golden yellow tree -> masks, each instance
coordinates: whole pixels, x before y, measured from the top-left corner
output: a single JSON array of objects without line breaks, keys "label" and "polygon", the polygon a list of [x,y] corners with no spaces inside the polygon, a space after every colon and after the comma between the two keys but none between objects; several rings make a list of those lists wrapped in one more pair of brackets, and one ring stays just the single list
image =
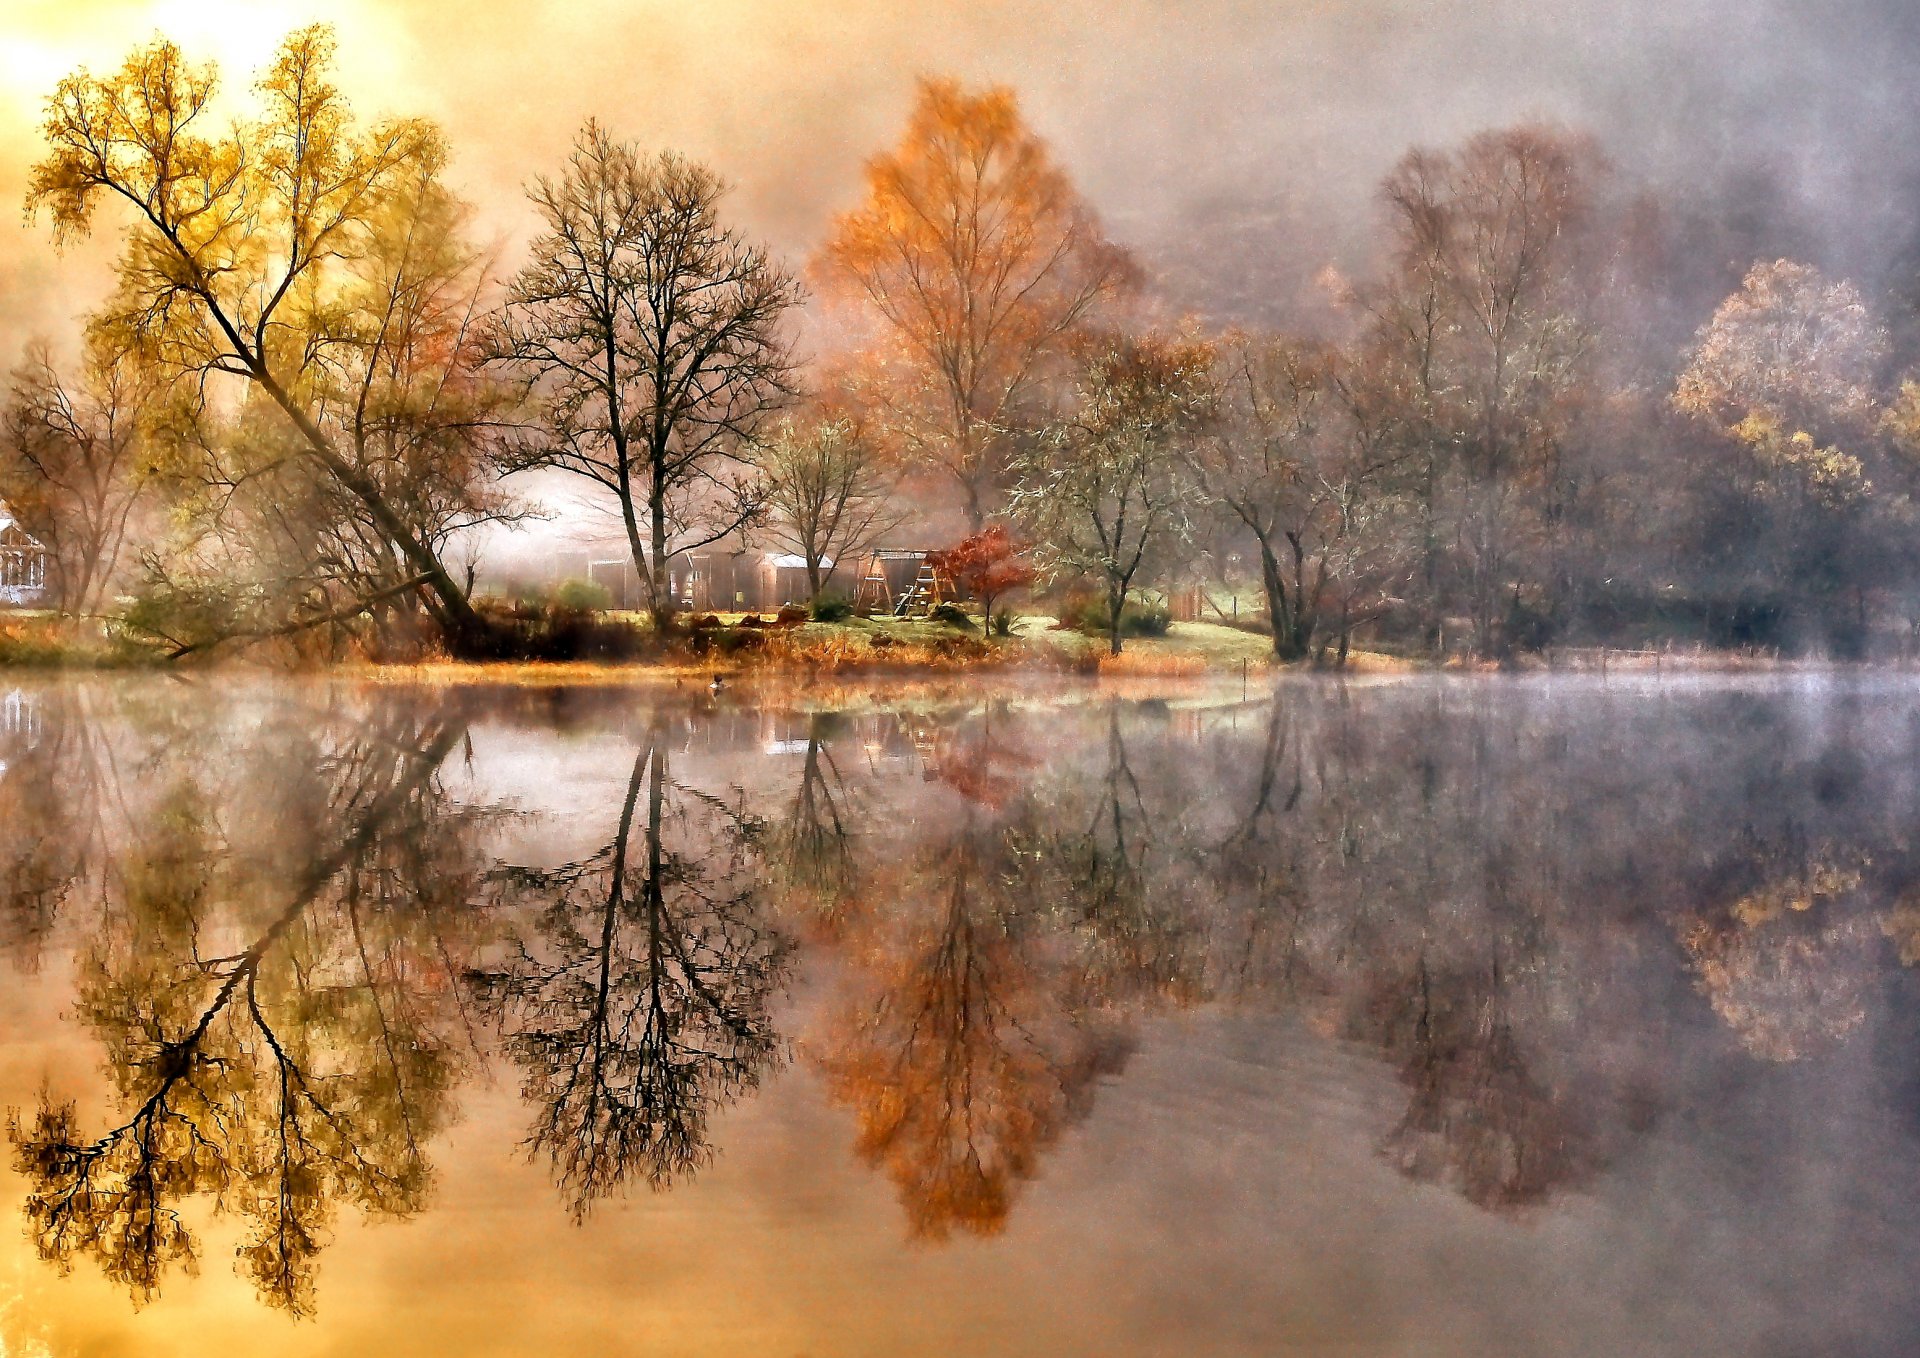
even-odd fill
[{"label": "golden yellow tree", "polygon": [[1127,253],[1110,241],[1044,143],[1023,121],[1013,92],[1000,86],[971,92],[950,79],[925,79],[901,143],[868,163],[866,200],[840,219],[814,270],[825,294],[854,300],[872,323],[879,394],[904,451],[913,461],[958,485],[973,532],[979,530],[1008,462],[1009,431],[1021,422],[1025,397],[1071,333],[1133,286],[1136,270]]},{"label": "golden yellow tree", "polygon": [[173,43],[160,39],[133,52],[118,72],[99,78],[83,70],[64,79],[49,100],[43,130],[48,150],[32,173],[27,209],[49,212],[58,240],[86,233],[102,201],[118,202],[132,217],[108,319],[169,373],[201,389],[218,375],[280,411],[293,451],[364,515],[382,553],[405,564],[409,586],[424,587],[423,602],[459,647],[478,648],[486,627],[436,549],[436,523],[424,522],[392,484],[380,441],[343,419],[336,370],[348,357],[392,344],[392,332],[367,330],[364,265],[393,223],[396,203],[429,190],[446,153],[439,132],[427,122],[404,118],[361,128],[332,79],[334,41],[329,28],[316,25],[291,34],[255,86],[259,115],[222,133],[213,127],[214,69],[191,64]]}]

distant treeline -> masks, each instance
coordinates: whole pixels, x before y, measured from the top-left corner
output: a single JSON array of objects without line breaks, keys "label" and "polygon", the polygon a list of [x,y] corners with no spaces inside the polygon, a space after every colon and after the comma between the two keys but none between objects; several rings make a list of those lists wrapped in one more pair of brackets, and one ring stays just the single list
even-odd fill
[{"label": "distant treeline", "polygon": [[332,82],[333,34],[318,26],[292,35],[256,85],[252,119],[213,125],[214,76],[163,39],[136,50],[113,75],[73,74],[51,95],[27,206],[64,241],[91,229],[103,203],[124,239],[116,288],[70,368],[40,344],[14,375],[0,430],[0,500],[47,552],[51,601],[186,652],[238,638],[345,637],[372,653],[514,654],[517,622],[475,594],[477,536],[529,514],[511,477],[536,468],[573,473],[619,515],[655,631],[676,626],[670,561],[712,543],[764,543],[803,558],[815,594],[852,589],[835,567],[902,533],[999,534],[1049,588],[1096,595],[1116,617],[1129,596],[1179,587],[1262,594],[1279,658],[1343,654],[1352,639],[1500,657],[1557,643],[1694,641],[1853,657],[1905,648],[1920,614],[1920,383],[1909,308],[1794,260],[1758,260],[1717,308],[1689,304],[1699,272],[1676,216],[1577,131],[1526,124],[1407,154],[1382,184],[1379,250],[1365,278],[1325,278],[1341,318],[1335,334],[1225,331],[1186,319],[1112,239],[1007,92],[927,79],[900,141],[868,162],[865,191],[803,270],[788,267],[726,220],[722,179],[675,152],[645,152],[590,121],[565,162],[529,189],[539,228],[524,261],[493,261],[470,243],[467,207],[445,186],[445,139],[421,119],[357,122]]}]

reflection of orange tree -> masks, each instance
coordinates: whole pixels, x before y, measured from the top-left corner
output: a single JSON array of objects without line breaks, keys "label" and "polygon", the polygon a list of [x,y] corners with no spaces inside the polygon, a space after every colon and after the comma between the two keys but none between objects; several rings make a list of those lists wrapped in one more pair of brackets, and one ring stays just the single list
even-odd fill
[{"label": "reflection of orange tree", "polygon": [[1127,1042],[1101,1015],[1073,1010],[1073,974],[1038,905],[1023,888],[1004,842],[969,809],[964,827],[873,884],[874,898],[898,902],[893,911],[868,911],[858,918],[856,994],[837,1012],[815,1054],[835,1099],[857,1111],[859,1152],[896,1182],[914,1234],[942,1239],[954,1228],[985,1236],[1003,1228],[1019,1184],[1035,1175],[1040,1154],[1089,1109],[1096,1077],[1119,1070],[1127,1054]]},{"label": "reflection of orange tree", "polygon": [[1863,880],[1863,857],[1826,848],[1815,851],[1804,865],[1782,870],[1720,911],[1691,914],[1678,928],[1700,991],[1748,1050],[1769,1061],[1786,1062],[1800,1059],[1845,1038],[1866,1019],[1865,989],[1875,968],[1875,954],[1892,918],[1877,920],[1854,901]]},{"label": "reflection of orange tree", "polygon": [[[75,1106],[45,1100],[30,1123],[10,1122],[17,1166],[32,1185],[25,1209],[40,1254],[63,1267],[85,1254],[141,1301],[154,1294],[170,1266],[194,1267],[198,1250],[182,1206],[197,1194],[247,1223],[239,1264],[267,1301],[299,1314],[312,1308],[313,1268],[336,1202],[345,1198],[367,1215],[403,1215],[420,1207],[431,1175],[423,1144],[445,1120],[456,1059],[432,996],[449,993],[421,970],[448,946],[436,925],[477,880],[469,845],[433,787],[434,774],[461,737],[462,725],[435,718],[416,731],[376,730],[351,755],[330,762],[326,800],[283,822],[315,834],[288,882],[251,882],[226,874],[226,848],[213,832],[214,808],[185,787],[151,820],[148,840],[128,856],[122,906],[81,961],[79,1014],[102,1036],[126,1118],[97,1138],[81,1135]],[[236,954],[203,958],[199,944],[224,928],[218,912],[240,894],[269,891],[280,900]]]},{"label": "reflection of orange tree", "polygon": [[501,1013],[510,1052],[523,1071],[523,1094],[536,1109],[527,1148],[546,1156],[576,1218],[635,1175],[655,1188],[665,1188],[706,1161],[708,1114],[755,1087],[780,1051],[767,1009],[786,966],[788,944],[760,920],[753,848],[761,828],[728,803],[670,780],[665,744],[657,741],[637,757],[614,841],[587,860],[552,871],[511,868],[499,880],[509,897],[546,899],[534,930],[501,965],[471,973],[478,992]]}]

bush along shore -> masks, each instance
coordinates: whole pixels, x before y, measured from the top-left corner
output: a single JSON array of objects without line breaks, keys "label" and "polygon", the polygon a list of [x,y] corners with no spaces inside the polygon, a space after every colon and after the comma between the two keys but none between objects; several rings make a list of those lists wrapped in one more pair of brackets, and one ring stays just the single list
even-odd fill
[{"label": "bush along shore", "polygon": [[1786,657],[1766,648],[1646,647],[1555,647],[1493,663],[1472,657],[1352,648],[1343,658],[1332,646],[1295,662],[1277,659],[1270,634],[1255,622],[1173,621],[1161,605],[1129,605],[1122,615],[1123,650],[1113,654],[1104,610],[1065,605],[1058,613],[998,611],[990,619],[948,602],[921,616],[863,615],[839,603],[765,613],[684,613],[662,634],[641,614],[592,606],[557,595],[544,601],[488,602],[481,609],[495,636],[491,657],[454,657],[423,627],[411,644],[395,644],[393,628],[371,633],[347,624],[270,636],[238,635],[189,644],[143,632],[120,618],[73,618],[25,610],[0,613],[0,669],[114,671],[240,664],[286,670],[455,675],[577,681],[604,678],[723,676],[751,672],[825,674],[945,674],[984,673],[1185,678],[1287,670],[1371,675],[1433,671],[1462,672],[1567,671],[1625,675],[1827,667],[1831,659]]},{"label": "bush along shore", "polygon": [[[735,673],[748,670],[843,672],[1029,671],[1065,674],[1122,674],[1173,677],[1238,672],[1274,663],[1271,637],[1250,627],[1170,620],[1162,607],[1129,608],[1122,616],[1123,651],[1111,655],[1109,630],[1096,611],[1062,609],[1069,617],[1002,612],[990,620],[949,602],[920,617],[862,616],[849,609],[788,607],[773,613],[684,613],[663,633],[642,615],[553,601],[489,605],[482,610],[496,638],[491,657],[453,658],[423,628],[414,644],[396,643],[391,628],[373,634],[346,624],[278,636],[236,635],[202,643],[157,636],[117,620],[66,619],[50,613],[0,613],[0,668],[130,669],[238,663],[296,669],[437,666],[484,672],[519,666],[535,673],[590,672]],[[1406,665],[1388,657],[1356,652],[1348,668],[1373,669]]]}]

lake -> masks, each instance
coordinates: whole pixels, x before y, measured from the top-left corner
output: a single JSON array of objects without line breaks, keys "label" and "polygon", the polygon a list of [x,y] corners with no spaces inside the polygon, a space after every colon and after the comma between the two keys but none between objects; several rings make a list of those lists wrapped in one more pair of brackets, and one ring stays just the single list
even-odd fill
[{"label": "lake", "polygon": [[1449,678],[1176,687],[1157,697],[1089,687],[788,689],[440,687],[218,676],[0,683],[0,1354],[1307,1355],[1910,1355],[1920,1338],[1920,681],[1860,676]]}]

